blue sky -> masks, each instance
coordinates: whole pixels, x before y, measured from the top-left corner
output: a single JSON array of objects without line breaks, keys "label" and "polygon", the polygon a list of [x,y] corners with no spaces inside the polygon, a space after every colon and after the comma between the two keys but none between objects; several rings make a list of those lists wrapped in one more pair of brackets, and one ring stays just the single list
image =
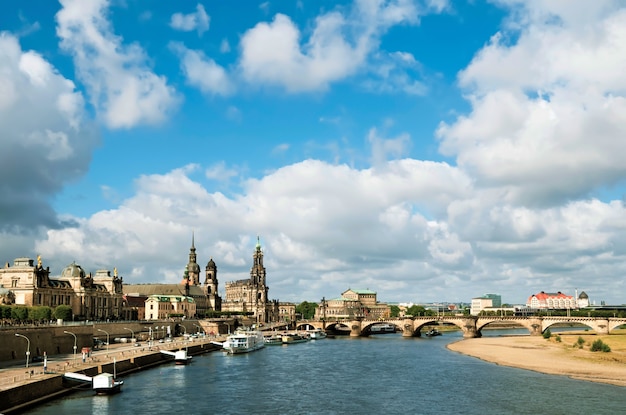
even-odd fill
[{"label": "blue sky", "polygon": [[585,2],[403,0],[240,2],[63,1],[4,2],[0,15],[0,99],[1,151],[0,251],[4,261],[41,254],[54,276],[74,260],[89,271],[117,268],[127,283],[180,281],[194,232],[200,266],[214,258],[220,283],[247,277],[257,234],[264,245],[271,297],[286,301],[317,300],[336,296],[347,288],[370,288],[384,301],[466,301],[485,293],[501,293],[505,302],[521,303],[538,291],[588,292],[592,302],[624,303],[624,147],[625,128],[626,10],[620,1]]}]

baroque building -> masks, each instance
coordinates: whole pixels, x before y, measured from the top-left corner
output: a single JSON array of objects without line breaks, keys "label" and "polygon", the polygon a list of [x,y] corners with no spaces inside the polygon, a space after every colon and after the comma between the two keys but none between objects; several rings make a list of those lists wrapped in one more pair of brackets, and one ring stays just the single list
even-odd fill
[{"label": "baroque building", "polygon": [[102,319],[118,319],[122,316],[123,294],[123,283],[122,278],[118,277],[116,268],[112,276],[110,270],[98,270],[95,275],[87,274],[80,265],[73,263],[63,269],[59,278],[50,278],[50,267],[43,268],[41,256],[37,256],[37,264],[30,258],[16,258],[12,266],[7,262],[4,268],[0,270],[0,293],[4,293],[1,298],[2,303],[29,306],[46,306],[54,308],[60,305],[70,306],[74,316],[79,319],[97,320]]},{"label": "baroque building", "polygon": [[328,320],[357,319],[361,318],[368,319],[379,319],[388,318],[391,312],[389,304],[377,302],[377,293],[368,289],[348,289],[341,294],[341,297],[329,300],[323,299],[316,309],[314,318],[317,320]]},{"label": "baroque building", "polygon": [[[159,316],[168,314],[165,310],[169,310],[169,314],[181,314],[187,317],[205,318],[213,312],[221,309],[221,298],[218,293],[217,265],[211,258],[205,268],[204,286],[200,282],[201,269],[197,261],[197,257],[195,245],[195,238],[192,234],[192,241],[187,264],[181,282],[177,284],[128,284],[124,286],[124,294],[129,308],[127,314],[136,315],[138,319],[149,315],[150,309],[146,306],[143,314],[138,306],[130,307],[131,304],[135,304],[142,299],[146,300],[152,296],[162,299],[171,299],[167,304],[159,303]],[[185,308],[181,308],[183,303],[188,304]],[[157,318],[157,313],[153,313],[153,318]],[[185,298],[182,304],[180,298]]]},{"label": "baroque building", "polygon": [[250,278],[246,279],[228,282],[225,285],[225,299],[222,303],[222,312],[234,312],[247,314],[255,318],[258,323],[265,323],[279,321],[280,311],[278,300],[268,300],[268,294],[269,288],[266,282],[266,270],[263,264],[263,253],[259,239],[257,236],[257,243],[252,257],[253,263],[250,272]]}]

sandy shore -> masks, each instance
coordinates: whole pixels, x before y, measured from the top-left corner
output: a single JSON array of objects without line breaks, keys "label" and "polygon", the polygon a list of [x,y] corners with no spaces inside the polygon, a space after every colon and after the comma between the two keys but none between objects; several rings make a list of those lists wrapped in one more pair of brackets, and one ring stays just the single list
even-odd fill
[{"label": "sandy shore", "polygon": [[[621,386],[626,386],[626,334],[599,336],[586,334],[569,334],[560,336],[560,343],[555,336],[549,340],[536,336],[485,337],[474,339],[465,339],[448,345],[448,349],[464,354],[501,365],[526,369],[544,373],[567,376],[576,379],[601,383],[606,383]],[[599,338],[611,347],[611,353],[591,352],[589,348],[592,342]],[[580,336],[586,341],[582,350],[574,346]]]}]

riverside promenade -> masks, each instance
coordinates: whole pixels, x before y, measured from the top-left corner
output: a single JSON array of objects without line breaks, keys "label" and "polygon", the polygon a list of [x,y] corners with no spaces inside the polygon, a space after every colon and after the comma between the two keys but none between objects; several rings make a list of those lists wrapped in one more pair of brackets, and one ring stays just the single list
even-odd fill
[{"label": "riverside promenade", "polygon": [[74,392],[76,389],[69,386],[63,381],[63,374],[67,372],[75,372],[93,376],[105,372],[126,375],[136,371],[145,369],[169,362],[173,363],[172,359],[161,353],[161,350],[175,351],[182,349],[187,349],[189,355],[197,355],[217,350],[220,348],[211,343],[212,340],[223,341],[224,337],[203,337],[186,339],[178,338],[170,342],[154,342],[150,345],[147,341],[138,347],[131,344],[116,344],[107,349],[103,349],[93,352],[83,360],[82,353],[56,356],[48,360],[45,369],[42,362],[35,363],[27,368],[13,366],[0,368],[0,415],[4,415],[14,413],[44,401]]}]

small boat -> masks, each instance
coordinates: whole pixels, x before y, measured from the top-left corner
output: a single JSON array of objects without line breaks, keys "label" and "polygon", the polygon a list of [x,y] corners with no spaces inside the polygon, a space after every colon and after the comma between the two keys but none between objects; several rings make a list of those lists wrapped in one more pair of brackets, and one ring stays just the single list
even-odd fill
[{"label": "small boat", "polygon": [[257,330],[238,329],[235,333],[228,336],[225,342],[221,344],[224,350],[229,354],[235,354],[246,353],[261,349],[266,345],[265,340],[262,332]]},{"label": "small boat", "polygon": [[282,340],[283,344],[292,344],[305,342],[309,340],[308,336],[297,334],[299,333],[286,333],[282,335]]},{"label": "small boat", "polygon": [[281,335],[270,335],[272,336],[267,336],[264,338],[266,346],[267,345],[281,345],[283,344],[282,337]]},{"label": "small boat", "polygon": [[370,327],[371,334],[378,334],[395,333],[396,329],[395,325],[389,324],[384,323],[382,324],[375,324]]},{"label": "small boat", "polygon": [[439,336],[443,334],[437,330],[438,329],[435,328],[431,329],[425,333],[426,336],[430,337]]},{"label": "small boat", "polygon": [[187,351],[186,349],[184,350],[179,350],[174,352],[165,350],[161,350],[161,353],[165,355],[172,356],[176,365],[185,365],[191,362],[192,356],[187,355]]},{"label": "small boat", "polygon": [[324,330],[320,329],[312,329],[314,330],[309,330],[308,333],[311,340],[316,340],[323,339],[327,337],[327,333]]},{"label": "small boat", "polygon": [[124,383],[123,380],[116,380],[113,374],[107,373],[102,373],[97,375],[92,378],[92,385],[93,389],[97,395],[105,395],[117,393],[121,391],[121,387]]}]

